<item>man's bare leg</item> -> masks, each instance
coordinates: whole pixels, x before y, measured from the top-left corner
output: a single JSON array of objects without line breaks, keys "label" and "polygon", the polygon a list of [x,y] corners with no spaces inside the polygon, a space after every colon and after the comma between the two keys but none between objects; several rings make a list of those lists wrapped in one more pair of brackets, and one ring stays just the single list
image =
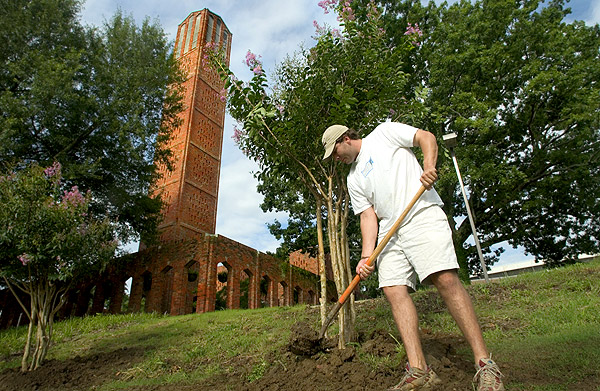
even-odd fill
[{"label": "man's bare leg", "polygon": [[427,366],[420,339],[418,327],[418,315],[414,304],[406,286],[392,286],[383,288],[384,292],[391,307],[392,313],[406,351],[409,364],[411,367],[426,370]]},{"label": "man's bare leg", "polygon": [[449,270],[434,274],[429,277],[438,290],[449,311],[469,344],[474,354],[475,363],[478,363],[480,359],[489,357],[489,353],[483,338],[480,326],[477,319],[472,302],[469,296],[461,282],[455,270]]}]

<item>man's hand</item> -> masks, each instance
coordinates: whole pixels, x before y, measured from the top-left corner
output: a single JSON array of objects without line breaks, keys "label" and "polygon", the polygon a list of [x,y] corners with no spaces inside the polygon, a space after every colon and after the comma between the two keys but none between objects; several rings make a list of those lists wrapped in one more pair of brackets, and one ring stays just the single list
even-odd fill
[{"label": "man's hand", "polygon": [[435,168],[431,168],[424,170],[424,171],[420,179],[421,182],[426,189],[429,190],[431,189],[438,178],[437,171]]},{"label": "man's hand", "polygon": [[360,276],[361,280],[365,280],[366,279],[371,275],[375,268],[375,265],[370,265],[372,266],[367,265],[368,258],[364,258],[362,259],[361,259],[356,268],[356,274]]}]

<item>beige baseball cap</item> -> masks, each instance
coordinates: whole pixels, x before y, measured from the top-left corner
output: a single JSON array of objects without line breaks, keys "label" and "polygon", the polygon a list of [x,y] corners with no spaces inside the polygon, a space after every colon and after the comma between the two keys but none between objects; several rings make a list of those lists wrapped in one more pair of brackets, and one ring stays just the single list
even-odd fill
[{"label": "beige baseball cap", "polygon": [[345,133],[348,129],[348,127],[341,125],[333,125],[328,127],[323,134],[322,138],[322,142],[325,149],[325,153],[322,160],[329,158],[332,153],[334,149],[337,139]]}]

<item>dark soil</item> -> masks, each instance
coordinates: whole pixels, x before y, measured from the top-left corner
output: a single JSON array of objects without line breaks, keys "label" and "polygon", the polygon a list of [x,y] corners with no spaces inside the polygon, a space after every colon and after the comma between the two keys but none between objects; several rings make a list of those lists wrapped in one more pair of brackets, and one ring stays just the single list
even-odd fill
[{"label": "dark soil", "polygon": [[293,325],[291,332],[290,340],[288,346],[288,350],[297,355],[304,356],[312,356],[320,352],[328,351],[337,345],[336,339],[320,338],[318,332],[314,330],[308,322],[301,321]]},{"label": "dark soil", "polygon": [[[325,354],[319,353],[311,357],[299,356],[290,353],[284,354],[285,361],[274,366],[260,379],[250,384],[241,385],[240,390],[254,391],[301,390],[311,391],[315,390],[384,390],[396,384],[403,375],[403,369],[375,368],[358,359],[358,354],[352,346],[342,350],[334,348]],[[428,361],[444,382],[439,391],[473,391],[470,381],[474,365],[455,354],[455,347],[463,344],[462,340],[453,339],[435,338],[424,336],[423,343],[428,355]],[[389,334],[377,330],[361,347],[361,352],[381,356],[395,354],[397,343]]]},{"label": "dark soil", "polygon": [[78,356],[62,361],[51,360],[44,362],[40,368],[31,372],[21,373],[19,368],[11,369],[0,372],[0,391],[53,390],[89,390],[108,381],[117,380],[119,373],[126,370],[142,360],[145,354],[139,349],[129,349],[126,348],[106,353],[101,353],[83,357]]}]

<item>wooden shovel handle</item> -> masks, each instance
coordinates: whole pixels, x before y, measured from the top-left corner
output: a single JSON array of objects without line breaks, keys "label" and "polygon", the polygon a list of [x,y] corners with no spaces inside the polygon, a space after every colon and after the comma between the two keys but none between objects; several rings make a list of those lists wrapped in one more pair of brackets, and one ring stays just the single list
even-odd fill
[{"label": "wooden shovel handle", "polygon": [[[373,252],[367,261],[367,265],[371,266],[390,240],[397,230],[406,216],[411,210],[420,197],[425,192],[426,188],[422,185],[419,189],[416,194],[382,240],[378,244]],[[327,317],[325,322],[322,327],[321,333],[321,337],[324,335],[325,331],[339,310],[343,305],[354,290],[360,281],[360,276],[356,275],[345,291],[340,297],[335,305]]]}]

